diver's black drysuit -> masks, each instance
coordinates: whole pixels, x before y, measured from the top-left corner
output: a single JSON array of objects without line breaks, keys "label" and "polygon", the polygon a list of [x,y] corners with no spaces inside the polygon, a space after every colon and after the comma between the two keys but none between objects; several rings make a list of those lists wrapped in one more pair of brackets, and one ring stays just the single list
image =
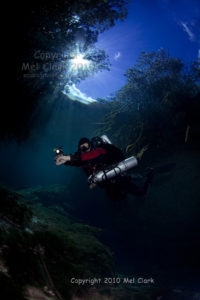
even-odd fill
[{"label": "diver's black drysuit", "polygon": [[[122,151],[118,148],[111,144],[103,143],[95,147],[91,146],[91,150],[88,152],[83,152],[79,151],[72,155],[70,154],[71,160],[66,162],[65,165],[77,166],[81,166],[88,177],[95,172],[104,169],[113,164],[115,164],[125,159]],[[128,193],[136,195],[145,195],[152,178],[148,175],[142,187],[137,185],[136,185],[130,175],[123,173],[111,179],[98,183],[101,188],[105,189],[110,198],[114,200],[119,200],[125,198]]]}]

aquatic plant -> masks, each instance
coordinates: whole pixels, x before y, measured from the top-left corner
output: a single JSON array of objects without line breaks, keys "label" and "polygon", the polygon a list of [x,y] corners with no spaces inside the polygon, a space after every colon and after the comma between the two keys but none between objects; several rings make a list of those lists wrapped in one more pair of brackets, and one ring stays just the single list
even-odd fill
[{"label": "aquatic plant", "polygon": [[107,133],[113,141],[129,154],[135,154],[148,145],[148,149],[152,149],[158,147],[165,147],[174,141],[181,143],[188,142],[189,136],[189,132],[186,128],[190,128],[191,134],[198,133],[194,126],[199,126],[197,120],[195,125],[191,127],[192,120],[199,110],[199,105],[198,96],[200,92],[200,86],[199,82],[200,78],[199,70],[197,63],[193,63],[189,66],[185,66],[179,58],[172,57],[163,49],[159,51],[148,53],[142,51],[134,67],[128,69],[125,74],[127,82],[121,89],[116,92],[113,102],[109,103],[109,107],[110,111],[101,119],[98,125],[97,134]]}]

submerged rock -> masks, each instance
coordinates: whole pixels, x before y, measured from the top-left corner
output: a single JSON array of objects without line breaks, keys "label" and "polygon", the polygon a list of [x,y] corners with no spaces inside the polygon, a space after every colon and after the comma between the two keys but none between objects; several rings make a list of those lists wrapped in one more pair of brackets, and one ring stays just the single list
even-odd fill
[{"label": "submerged rock", "polygon": [[[5,281],[6,290],[10,290],[9,286],[13,284],[19,292],[21,299],[25,294],[26,299],[68,299],[79,290],[79,287],[71,284],[70,280],[75,274],[81,278],[99,276],[109,276],[112,274],[113,262],[112,255],[108,248],[101,243],[96,237],[101,230],[85,224],[71,222],[69,215],[64,215],[64,212],[60,213],[59,209],[48,208],[37,202],[35,203],[28,200],[20,194],[5,188],[1,188],[0,191],[2,197],[1,206],[1,221],[8,225],[5,231],[2,226],[0,233],[0,245],[1,249],[0,258],[1,263],[0,274],[7,277]],[[86,286],[83,290],[87,290]]]},{"label": "submerged rock", "polygon": [[6,225],[6,222],[8,226],[14,227],[17,229],[21,229],[30,221],[32,214],[31,210],[25,205],[21,202],[24,198],[19,194],[14,191],[8,189],[0,186],[0,200],[1,198],[0,205],[0,210],[1,224],[5,223]]}]

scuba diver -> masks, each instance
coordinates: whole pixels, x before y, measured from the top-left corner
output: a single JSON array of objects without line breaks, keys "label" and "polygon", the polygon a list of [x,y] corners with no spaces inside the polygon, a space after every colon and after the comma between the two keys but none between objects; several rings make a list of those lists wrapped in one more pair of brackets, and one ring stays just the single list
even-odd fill
[{"label": "scuba diver", "polygon": [[131,175],[129,175],[125,172],[137,165],[137,159],[133,156],[127,159],[125,159],[123,152],[111,143],[107,136],[103,135],[102,137],[95,137],[90,140],[85,137],[80,139],[78,145],[78,150],[75,154],[65,155],[61,149],[56,149],[55,164],[58,165],[65,164],[65,165],[81,167],[87,176],[90,190],[97,185],[105,190],[110,198],[114,200],[120,200],[125,198],[129,194],[140,196],[142,196],[146,194],[154,174],[154,170],[150,168],[147,171],[145,180],[142,186],[137,185]]}]

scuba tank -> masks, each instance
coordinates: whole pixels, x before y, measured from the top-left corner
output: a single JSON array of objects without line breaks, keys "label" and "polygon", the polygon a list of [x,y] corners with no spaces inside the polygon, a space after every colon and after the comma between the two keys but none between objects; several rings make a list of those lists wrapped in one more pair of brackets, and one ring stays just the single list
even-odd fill
[{"label": "scuba tank", "polygon": [[[137,166],[138,162],[136,157],[134,156],[132,156],[116,164],[110,166],[103,170],[98,171],[92,174],[88,177],[88,182],[89,184],[93,183],[94,184],[110,179],[127,171],[136,166]],[[95,143],[95,141],[100,144],[100,141],[104,143],[112,144],[110,140],[106,135],[102,135],[100,138],[98,137],[93,138]]]},{"label": "scuba tank", "polygon": [[103,170],[96,172],[95,173],[90,175],[87,182],[95,184],[112,178],[125,172],[136,166],[137,166],[138,162],[136,158],[137,157],[132,156],[122,161],[117,164],[111,166]]},{"label": "scuba tank", "polygon": [[100,137],[104,143],[112,144],[110,140],[106,135],[103,135]]},{"label": "scuba tank", "polygon": [[89,176],[88,181],[90,183],[97,183],[110,179],[127,171],[134,167],[138,164],[136,157],[132,156],[122,161],[117,164],[113,165],[109,167],[104,170],[99,171],[94,173]]},{"label": "scuba tank", "polygon": [[103,144],[112,144],[110,140],[106,135],[102,135],[101,137],[97,136],[96,136],[91,139],[91,143],[94,149],[95,149]]}]

